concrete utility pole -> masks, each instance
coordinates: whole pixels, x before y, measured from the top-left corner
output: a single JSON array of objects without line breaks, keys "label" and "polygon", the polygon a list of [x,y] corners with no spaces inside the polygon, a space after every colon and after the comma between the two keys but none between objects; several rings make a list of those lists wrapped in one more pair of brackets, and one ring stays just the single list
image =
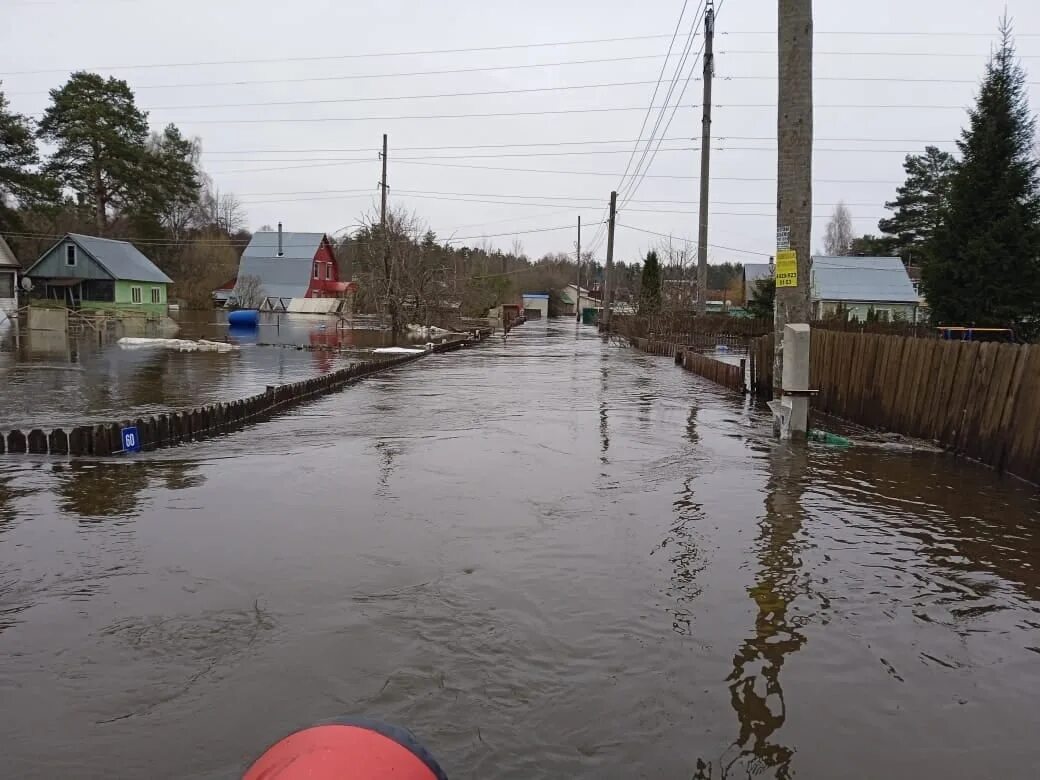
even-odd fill
[{"label": "concrete utility pole", "polygon": [[612,191],[610,197],[607,242],[603,294],[602,300],[603,304],[603,323],[609,326],[611,309],[611,290],[613,267],[614,234],[616,218],[616,211],[617,191]]},{"label": "concrete utility pole", "polygon": [[383,134],[381,158],[382,162],[382,174],[380,186],[381,190],[381,225],[385,237],[386,223],[387,193],[387,164],[388,138],[387,134]]},{"label": "concrete utility pole", "polygon": [[581,309],[580,305],[581,301],[580,292],[581,270],[581,218],[579,214],[577,225],[577,251],[576,255],[577,265],[576,292],[576,321],[580,323],[581,317]]},{"label": "concrete utility pole", "polygon": [[380,184],[381,192],[381,207],[380,224],[383,243],[383,262],[386,285],[387,307],[390,319],[392,338],[395,345],[401,329],[394,280],[392,253],[387,221],[387,200],[388,196],[387,173],[388,151],[388,134],[383,134],[381,155],[382,163],[382,175]]},{"label": "concrete utility pole", "polygon": [[712,0],[708,0],[704,18],[705,30],[705,45],[703,57],[703,109],[701,147],[699,213],[697,287],[696,314],[702,316],[706,313],[709,200],[712,80],[714,71],[713,50],[714,24],[714,11]]},{"label": "concrete utility pole", "polygon": [[[775,397],[780,399],[784,374],[784,334],[786,325],[810,322],[810,293],[812,193],[813,104],[812,85],[812,53],[813,37],[812,0],[778,0],[778,118],[777,221],[776,289],[774,319],[775,345],[773,379]],[[797,436],[798,421],[792,421],[792,434]]]}]

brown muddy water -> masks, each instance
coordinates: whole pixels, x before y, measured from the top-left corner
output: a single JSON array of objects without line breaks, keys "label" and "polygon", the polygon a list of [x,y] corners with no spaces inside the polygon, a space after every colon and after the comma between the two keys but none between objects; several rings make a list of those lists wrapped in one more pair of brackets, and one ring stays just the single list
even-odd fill
[{"label": "brown muddy water", "polygon": [[69,462],[24,456],[0,458],[0,777],[234,777],[267,745],[292,730],[340,714],[365,714],[409,726],[455,778],[1035,778],[1040,772],[1040,506],[1035,489],[945,456],[788,446],[772,441],[764,413],[663,359],[602,343],[591,328],[534,322],[465,352],[432,356],[233,435],[124,460]]},{"label": "brown muddy water", "polygon": [[214,340],[239,344],[241,350],[225,353],[183,353],[157,348],[123,349],[112,336],[101,342],[95,334],[72,338],[61,332],[0,330],[0,428],[66,427],[162,413],[174,409],[239,399],[263,390],[266,385],[289,383],[327,373],[367,357],[358,351],[390,343],[388,332],[372,329],[337,329],[335,319],[311,315],[264,314],[258,330],[228,329],[225,312],[182,312],[172,329],[135,332],[126,335]]}]

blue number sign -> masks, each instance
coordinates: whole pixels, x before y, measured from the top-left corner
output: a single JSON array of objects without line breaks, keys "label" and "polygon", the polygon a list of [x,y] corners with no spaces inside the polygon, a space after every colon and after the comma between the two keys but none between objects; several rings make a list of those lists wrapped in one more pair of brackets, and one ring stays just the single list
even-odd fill
[{"label": "blue number sign", "polygon": [[141,448],[140,443],[140,438],[136,427],[121,428],[121,435],[124,452],[139,452]]}]

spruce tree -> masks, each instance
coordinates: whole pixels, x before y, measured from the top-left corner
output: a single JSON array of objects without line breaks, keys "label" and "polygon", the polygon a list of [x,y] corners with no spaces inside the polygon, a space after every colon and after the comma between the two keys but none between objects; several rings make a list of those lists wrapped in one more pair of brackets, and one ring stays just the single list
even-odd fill
[{"label": "spruce tree", "polygon": [[961,159],[951,183],[948,208],[935,236],[933,253],[924,263],[922,276],[925,293],[935,322],[947,324],[974,324],[980,326],[1014,327],[1027,338],[1037,334],[1040,311],[1040,178],[1033,148],[1034,122],[1027,103],[1025,73],[1016,60],[1010,25],[1006,18],[1001,25],[1001,43],[988,64],[975,106],[969,112],[969,124],[958,143]]},{"label": "spruce tree", "polygon": [[645,316],[652,316],[660,313],[662,300],[662,280],[659,259],[655,251],[650,251],[647,255],[642,271],[639,302],[639,314]]},{"label": "spruce tree", "polygon": [[906,156],[903,167],[906,173],[906,180],[897,190],[897,197],[892,201],[886,202],[885,207],[894,212],[892,217],[880,220],[878,224],[879,230],[887,236],[888,253],[894,250],[907,262],[924,263],[930,250],[937,229],[941,225],[944,213],[948,205],[951,180],[956,169],[956,161],[953,155],[932,146],[927,146],[923,154]]}]

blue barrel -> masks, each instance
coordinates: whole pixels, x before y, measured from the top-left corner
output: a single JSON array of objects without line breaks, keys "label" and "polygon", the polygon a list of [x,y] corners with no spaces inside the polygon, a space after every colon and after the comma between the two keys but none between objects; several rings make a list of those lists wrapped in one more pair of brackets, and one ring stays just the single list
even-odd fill
[{"label": "blue barrel", "polygon": [[247,327],[254,328],[258,326],[259,322],[259,311],[251,309],[231,311],[228,315],[228,321],[229,325],[237,327]]}]

